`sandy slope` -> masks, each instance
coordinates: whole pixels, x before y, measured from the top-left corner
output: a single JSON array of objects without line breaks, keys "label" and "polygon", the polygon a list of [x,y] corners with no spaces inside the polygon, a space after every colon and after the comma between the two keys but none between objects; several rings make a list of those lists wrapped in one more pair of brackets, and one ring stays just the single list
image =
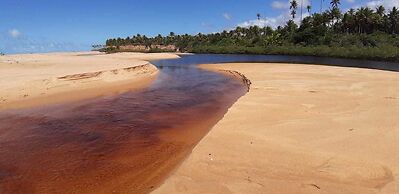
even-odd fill
[{"label": "sandy slope", "polygon": [[227,64],[217,66],[205,65],[204,68],[236,70],[247,76],[253,82],[250,92],[238,100],[223,118],[195,148],[190,156],[177,170],[155,193],[335,193],[399,193],[399,73],[364,69],[303,65],[281,64]]},{"label": "sandy slope", "polygon": [[96,52],[80,52],[76,53],[59,53],[37,54],[10,55],[0,56],[0,109],[22,107],[84,98],[92,97],[134,88],[142,87],[146,85],[153,79],[157,73],[156,67],[149,63],[147,60],[161,59],[166,58],[177,58],[178,56],[174,54],[162,53],[153,54],[133,53],[120,53],[107,55]]}]

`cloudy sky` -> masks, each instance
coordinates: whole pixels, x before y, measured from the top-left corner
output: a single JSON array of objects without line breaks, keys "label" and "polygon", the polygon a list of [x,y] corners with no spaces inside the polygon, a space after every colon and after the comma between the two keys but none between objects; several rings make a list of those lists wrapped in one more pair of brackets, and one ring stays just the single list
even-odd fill
[{"label": "cloudy sky", "polygon": [[[139,33],[151,36],[159,34],[168,34],[169,32],[195,34],[200,32],[205,33],[215,32],[240,26],[258,25],[263,26],[268,25],[274,27],[284,24],[290,17],[288,9],[290,0],[209,0],[193,1],[173,0],[169,1],[159,0],[117,0],[113,1],[105,0],[88,1],[82,0],[1,0],[0,11],[0,52],[9,53],[20,53],[89,50],[91,44],[102,44],[109,37],[124,37]],[[341,0],[341,7],[345,10],[352,7],[369,6],[373,8],[379,5],[384,5],[389,8],[395,6],[399,6],[399,0]],[[314,11],[320,11],[320,0],[303,0],[303,7],[311,3]],[[322,8],[327,9],[329,5],[329,0],[325,0]],[[262,20],[256,20],[256,13],[261,13]],[[304,8],[304,15],[308,14]]]}]

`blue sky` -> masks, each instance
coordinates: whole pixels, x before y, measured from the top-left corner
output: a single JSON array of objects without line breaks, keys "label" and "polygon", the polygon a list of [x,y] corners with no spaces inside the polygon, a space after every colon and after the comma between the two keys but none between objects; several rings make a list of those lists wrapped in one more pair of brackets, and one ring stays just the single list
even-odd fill
[{"label": "blue sky", "polygon": [[[107,38],[116,37],[124,37],[139,33],[151,36],[159,34],[165,35],[172,31],[179,34],[184,33],[190,34],[215,32],[240,26],[257,25],[268,25],[275,26],[283,24],[289,17],[288,12],[288,0],[209,0],[193,1],[173,0],[169,1],[153,0],[95,0],[0,0],[0,52],[9,53],[49,52],[58,51],[88,50],[92,44],[102,44]],[[389,6],[399,5],[399,0],[341,0],[343,10],[352,7],[358,7],[362,5],[374,6],[378,4]],[[314,11],[318,11],[320,7],[320,0],[314,0]],[[261,21],[256,20],[256,12],[263,16]],[[328,0],[325,0],[324,8],[328,8]],[[304,0],[305,4],[310,3],[310,0]]]}]

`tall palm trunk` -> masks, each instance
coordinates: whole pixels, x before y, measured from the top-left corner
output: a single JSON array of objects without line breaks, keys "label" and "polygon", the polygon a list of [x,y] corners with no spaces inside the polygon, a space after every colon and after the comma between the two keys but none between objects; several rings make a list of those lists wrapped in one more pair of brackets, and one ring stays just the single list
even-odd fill
[{"label": "tall palm trunk", "polygon": [[321,4],[320,2],[320,13],[322,13],[323,7],[323,1],[325,0],[320,0]]},{"label": "tall palm trunk", "polygon": [[301,23],[303,19],[303,0],[301,0]]}]

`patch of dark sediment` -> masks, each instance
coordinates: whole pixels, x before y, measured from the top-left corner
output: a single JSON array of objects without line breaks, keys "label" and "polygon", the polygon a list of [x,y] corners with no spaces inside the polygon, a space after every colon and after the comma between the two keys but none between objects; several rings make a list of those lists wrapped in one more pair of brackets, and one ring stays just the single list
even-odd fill
[{"label": "patch of dark sediment", "polygon": [[105,73],[109,73],[109,72],[115,75],[125,72],[133,72],[137,74],[141,74],[151,72],[153,72],[157,70],[149,63],[141,65],[118,69],[105,70],[103,71],[90,72],[75,74],[67,75],[58,77],[59,80],[71,81],[85,79],[94,78],[99,76]]},{"label": "patch of dark sediment", "polygon": [[229,74],[238,79],[242,81],[242,82],[247,88],[247,92],[249,92],[250,91],[250,87],[252,83],[251,84],[251,80],[250,80],[243,74],[237,71],[231,70],[218,70],[220,71],[224,73],[225,73]]},{"label": "patch of dark sediment", "polygon": [[239,72],[234,70],[230,70],[218,69],[212,67],[212,65],[204,64],[203,65],[199,65],[198,67],[207,71],[211,71],[219,73],[226,75],[230,77],[232,77],[241,81],[247,89],[247,93],[248,92],[250,91],[250,87],[252,83],[250,79],[248,78],[243,74]]}]

